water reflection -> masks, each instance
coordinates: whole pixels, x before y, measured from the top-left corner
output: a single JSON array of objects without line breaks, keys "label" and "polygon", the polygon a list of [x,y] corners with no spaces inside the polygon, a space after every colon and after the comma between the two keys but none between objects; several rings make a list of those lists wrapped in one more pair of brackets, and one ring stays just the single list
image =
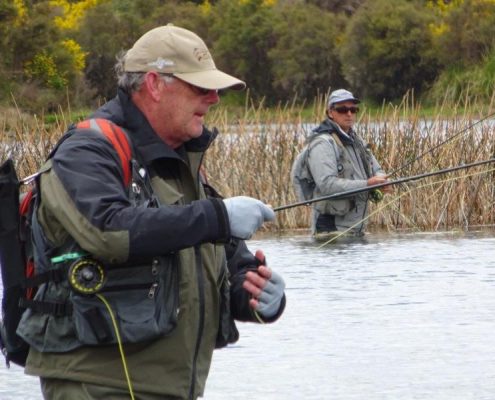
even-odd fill
[{"label": "water reflection", "polygon": [[[486,400],[495,398],[495,342],[493,338],[495,299],[495,237],[487,234],[417,234],[399,236],[373,235],[360,242],[337,244],[321,248],[306,237],[265,238],[248,242],[251,249],[263,248],[270,266],[282,273],[286,281],[288,301],[286,312],[280,321],[270,326],[239,324],[241,339],[236,345],[216,352],[204,399],[210,400],[257,399],[288,399],[381,400],[385,399]],[[23,375],[21,369],[9,370],[0,368],[0,400],[41,399],[37,380]]]}]

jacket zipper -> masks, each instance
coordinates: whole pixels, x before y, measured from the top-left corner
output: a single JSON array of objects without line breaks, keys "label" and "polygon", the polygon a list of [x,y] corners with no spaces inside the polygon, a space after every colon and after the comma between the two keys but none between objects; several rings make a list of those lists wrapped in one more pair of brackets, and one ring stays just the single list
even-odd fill
[{"label": "jacket zipper", "polygon": [[193,367],[191,376],[191,380],[189,398],[190,400],[194,400],[195,385],[196,381],[197,367],[197,361],[199,353],[200,347],[201,342],[204,330],[205,310],[205,295],[204,278],[204,274],[202,266],[202,259],[200,251],[200,245],[194,246],[195,256],[195,264],[199,296],[199,321],[194,354],[193,359]]}]

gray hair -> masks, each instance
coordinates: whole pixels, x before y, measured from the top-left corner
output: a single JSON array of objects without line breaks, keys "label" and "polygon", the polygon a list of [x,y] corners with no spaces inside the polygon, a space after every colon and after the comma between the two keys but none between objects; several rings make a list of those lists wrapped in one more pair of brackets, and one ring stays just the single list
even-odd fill
[{"label": "gray hair", "polygon": [[[118,87],[130,94],[139,90],[144,82],[145,72],[128,72],[124,70],[125,58],[127,51],[123,51],[118,54],[116,58],[117,60],[114,68],[116,73]],[[163,80],[167,83],[172,82],[175,78],[170,75],[160,74]]]}]

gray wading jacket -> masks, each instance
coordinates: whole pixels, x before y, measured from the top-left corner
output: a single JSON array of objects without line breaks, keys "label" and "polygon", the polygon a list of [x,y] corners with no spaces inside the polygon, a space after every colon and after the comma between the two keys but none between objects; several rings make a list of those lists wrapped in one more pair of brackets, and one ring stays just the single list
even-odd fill
[{"label": "gray wading jacket", "polygon": [[[347,136],[342,133],[337,124],[327,118],[312,133],[308,138],[309,146],[307,164],[315,184],[314,198],[366,187],[368,178],[380,174],[385,174],[376,159],[371,153],[362,139],[353,131]],[[366,222],[361,220],[367,216],[368,210],[368,193],[365,192],[349,198],[313,203],[312,232],[317,233],[323,231],[342,231],[353,227],[350,232],[359,235],[365,232]],[[338,136],[337,140],[334,135]]]},{"label": "gray wading jacket", "polygon": [[[98,132],[91,130],[76,132],[62,143],[44,168],[40,178],[40,202],[36,215],[37,226],[35,236],[37,274],[57,267],[49,263],[50,258],[75,250],[88,252],[106,266],[108,278],[102,294],[111,305],[117,317],[124,344],[126,361],[134,390],[185,399],[194,399],[203,394],[221,318],[225,322],[225,306],[222,302],[222,287],[231,295],[229,305],[233,318],[244,321],[257,321],[248,304],[250,295],[242,288],[245,272],[256,265],[255,259],[243,242],[231,240],[227,213],[221,199],[208,197],[198,174],[204,152],[216,136],[205,129],[201,137],[190,141],[175,151],[160,140],[126,93],[119,91],[118,96],[97,111],[93,117],[109,119],[125,129],[132,141],[138,164],[150,177],[150,184],[159,204],[150,204],[148,195],[133,202],[124,184],[122,168],[115,148]],[[69,303],[74,312],[68,315],[56,315],[41,313],[28,309],[24,314],[18,332],[31,346],[25,373],[44,377],[73,380],[127,389],[120,353],[115,343],[115,333],[104,304],[93,296],[80,296],[70,290],[67,281],[43,283],[37,293],[37,299]],[[272,322],[280,316],[285,306],[284,296],[279,312],[267,322]],[[228,266],[229,284],[225,284]]]}]

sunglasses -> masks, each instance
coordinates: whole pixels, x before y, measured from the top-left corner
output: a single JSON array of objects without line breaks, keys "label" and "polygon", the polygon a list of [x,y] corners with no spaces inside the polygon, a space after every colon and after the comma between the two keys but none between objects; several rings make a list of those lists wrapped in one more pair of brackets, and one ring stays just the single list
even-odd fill
[{"label": "sunglasses", "polygon": [[357,114],[355,113],[359,112],[359,107],[355,107],[339,106],[341,107],[336,107],[332,109],[334,110],[340,114],[346,114],[350,111],[353,114]]},{"label": "sunglasses", "polygon": [[194,91],[198,94],[202,96],[204,96],[208,95],[213,92],[218,93],[218,90],[212,89],[207,89],[192,85],[192,84],[187,83],[192,89]]},{"label": "sunglasses", "polygon": [[218,93],[218,90],[214,89],[207,89],[196,86],[184,81],[179,78],[176,78],[173,74],[167,73],[160,73],[160,75],[169,77],[181,80],[184,83],[188,86],[197,94],[201,96],[205,96],[208,95],[213,92]]}]

